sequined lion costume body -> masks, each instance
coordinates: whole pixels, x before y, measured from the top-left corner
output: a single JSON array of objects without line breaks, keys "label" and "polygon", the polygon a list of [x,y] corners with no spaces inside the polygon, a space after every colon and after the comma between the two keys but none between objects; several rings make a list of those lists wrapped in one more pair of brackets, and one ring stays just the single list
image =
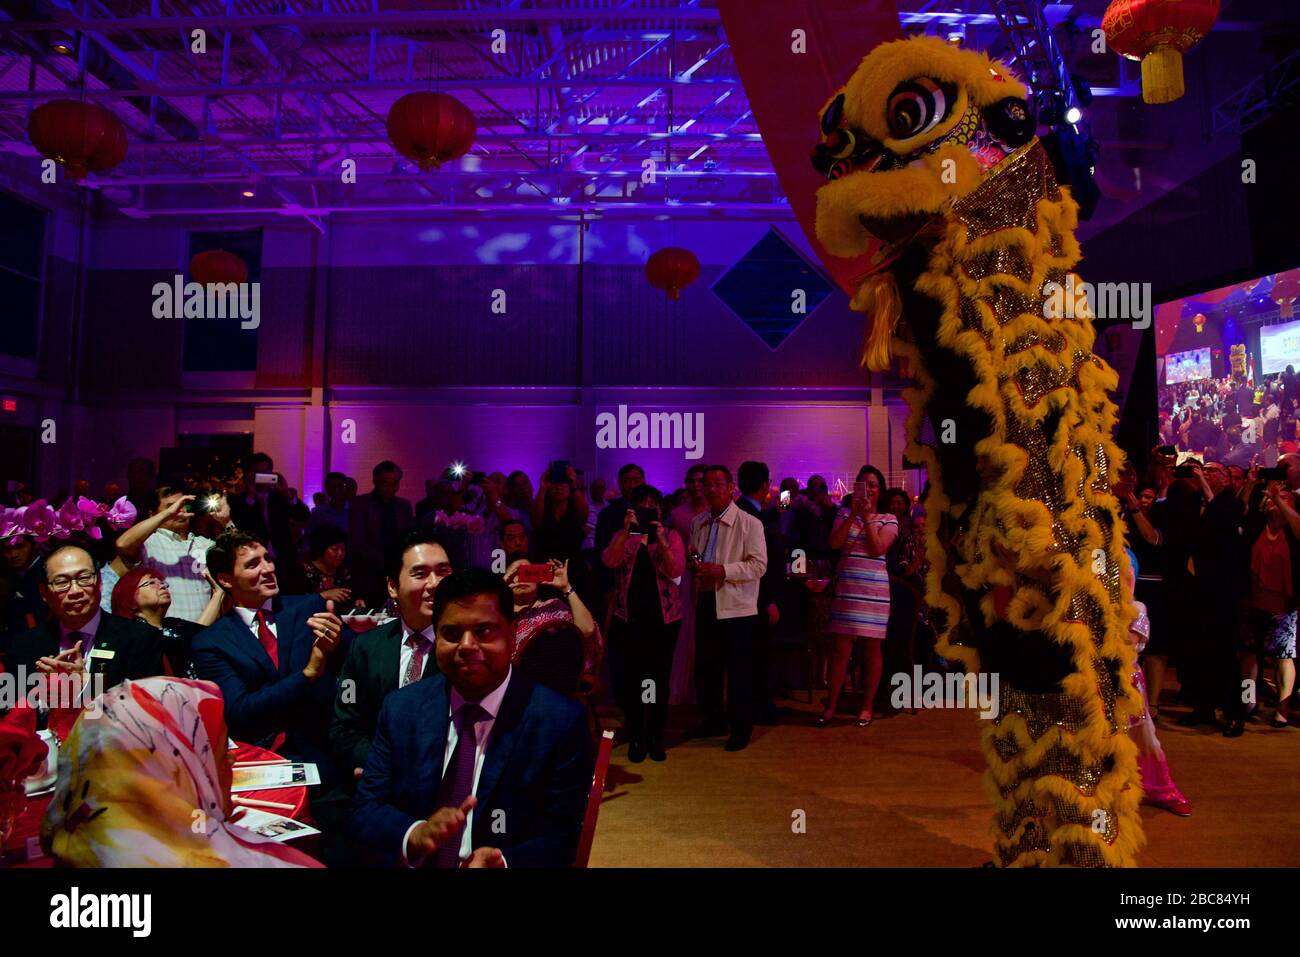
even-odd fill
[{"label": "sequined lion costume body", "polygon": [[[1085,299],[1076,296],[1076,203],[1056,181],[1049,157],[1037,139],[1024,88],[1002,64],[932,37],[887,42],[871,52],[822,113],[822,138],[812,162],[830,181],[818,191],[817,236],[831,254],[857,258],[879,241],[875,271],[861,281],[852,305],[870,318],[862,364],[883,371],[897,355],[907,362],[916,387],[909,390],[908,456],[929,470],[926,600],[932,610],[942,656],[999,676],[999,714],[983,728],[987,790],[994,803],[995,864],[1002,866],[1131,866],[1143,839],[1137,809],[1142,793],[1134,746],[1127,736],[1128,716],[1141,708],[1129,680],[1135,656],[1126,634],[1134,613],[1122,594],[1123,523],[1109,485],[1122,457],[1113,443],[1115,373],[1090,351],[1095,337]],[[934,440],[922,441],[926,419]]]}]

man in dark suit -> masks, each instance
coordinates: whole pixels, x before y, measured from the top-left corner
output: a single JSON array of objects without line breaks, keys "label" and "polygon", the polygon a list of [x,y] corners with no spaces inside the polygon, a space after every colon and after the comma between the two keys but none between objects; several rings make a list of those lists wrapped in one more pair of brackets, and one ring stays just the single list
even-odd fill
[{"label": "man in dark suit", "polygon": [[229,499],[231,518],[234,527],[250,534],[267,544],[272,560],[279,563],[280,581],[281,588],[290,593],[304,592],[306,582],[301,572],[292,524],[293,505],[281,483],[257,485],[257,475],[274,475],[272,458],[261,452],[252,454],[244,463],[244,492]]},{"label": "man in dark suit", "polygon": [[764,462],[746,461],[739,466],[736,477],[741,496],[737,501],[737,507],[761,521],[768,558],[766,570],[760,580],[758,601],[759,623],[754,633],[754,714],[756,724],[778,724],[778,712],[771,698],[769,686],[770,652],[772,638],[780,620],[779,599],[785,583],[785,544],[776,524],[777,512],[766,506],[771,494],[769,468]]},{"label": "man in dark suit", "polygon": [[159,632],[143,622],[117,617],[100,609],[101,582],[91,554],[78,545],[57,546],[46,558],[39,590],[52,615],[49,620],[14,637],[6,666],[15,672],[20,666],[30,673],[79,675],[92,678],[91,694],[102,679],[105,690],[126,680],[160,675],[164,670]]},{"label": "man in dark suit", "polygon": [[0,541],[0,664],[4,661],[14,636],[35,627],[47,617],[47,607],[41,596],[39,588],[42,580],[40,553],[32,535],[16,535]]},{"label": "man in dark suit", "polygon": [[453,573],[446,549],[435,532],[421,528],[410,531],[389,559],[387,574],[388,592],[398,605],[399,615],[395,620],[355,638],[341,670],[330,733],[330,745],[345,781],[359,778],[368,757],[381,706],[390,692],[436,673],[436,663],[432,654],[435,644],[432,617],[435,591],[440,581]]},{"label": "man in dark suit", "polygon": [[397,496],[403,474],[400,467],[392,461],[383,461],[374,467],[372,474],[374,485],[372,492],[356,497],[351,506],[348,527],[348,556],[353,571],[354,593],[376,608],[387,600],[384,571],[385,556],[401,542],[401,537],[414,521],[411,501]]},{"label": "man in dark suit", "polygon": [[381,709],[375,738],[355,798],[350,830],[355,843],[371,862],[392,865],[452,867],[567,867],[573,865],[593,773],[593,750],[585,709],[574,700],[534,683],[510,667],[514,638],[512,593],[499,576],[472,567],[440,581],[435,597],[437,675],[391,693]]},{"label": "man in dark suit", "polygon": [[338,668],[351,637],[333,611],[333,603],[322,600],[319,595],[280,597],[275,564],[269,557],[264,544],[244,531],[225,532],[207,552],[207,568],[216,581],[231,597],[235,608],[193,639],[192,660],[199,678],[216,683],[222,692],[227,726],[234,739],[268,748],[290,759],[317,763],[323,787],[328,788],[335,777],[327,737]]}]

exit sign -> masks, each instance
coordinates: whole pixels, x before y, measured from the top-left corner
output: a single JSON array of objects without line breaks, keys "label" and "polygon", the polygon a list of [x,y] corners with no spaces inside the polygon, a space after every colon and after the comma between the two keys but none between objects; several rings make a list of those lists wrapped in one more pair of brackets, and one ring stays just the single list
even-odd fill
[{"label": "exit sign", "polygon": [[7,412],[17,412],[17,398],[7,397],[0,397],[0,410]]}]

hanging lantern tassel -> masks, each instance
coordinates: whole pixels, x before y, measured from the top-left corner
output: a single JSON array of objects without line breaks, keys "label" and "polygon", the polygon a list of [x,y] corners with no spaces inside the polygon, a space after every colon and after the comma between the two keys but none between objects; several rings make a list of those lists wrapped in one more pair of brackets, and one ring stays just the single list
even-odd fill
[{"label": "hanging lantern tassel", "polygon": [[1161,45],[1151,50],[1141,61],[1141,72],[1144,101],[1153,104],[1168,103],[1181,98],[1185,92],[1182,52],[1173,46]]},{"label": "hanging lantern tassel", "polygon": [[1220,12],[1220,0],[1180,0],[1174,3],[1163,0],[1112,0],[1102,18],[1102,28],[1109,48],[1122,56],[1141,61],[1143,102],[1150,104],[1161,104],[1176,101],[1185,94],[1182,56],[1210,31]]},{"label": "hanging lantern tassel", "polygon": [[863,336],[860,361],[862,367],[874,372],[884,372],[889,370],[891,361],[891,344],[896,326],[901,314],[901,299],[893,272],[880,272],[865,278],[851,302],[851,309],[868,314],[868,323]]}]

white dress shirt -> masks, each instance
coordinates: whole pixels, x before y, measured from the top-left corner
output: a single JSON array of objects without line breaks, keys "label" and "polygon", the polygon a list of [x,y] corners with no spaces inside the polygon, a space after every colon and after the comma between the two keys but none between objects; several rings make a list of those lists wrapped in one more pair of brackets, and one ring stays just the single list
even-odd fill
[{"label": "white dress shirt", "polygon": [[212,590],[205,576],[207,550],[215,543],[206,537],[192,534],[183,539],[170,530],[160,528],[147,538],[141,547],[140,562],[155,569],[158,574],[166,577],[171,596],[170,616],[197,622],[212,596]]},{"label": "white dress shirt", "polygon": [[249,630],[260,646],[261,642],[256,616],[259,611],[267,613],[266,623],[278,642],[278,630],[272,610],[273,599],[268,599],[258,608],[235,607],[234,611]]},{"label": "white dress shirt", "polygon": [[[492,731],[510,682],[513,669],[509,667],[505,678],[497,688],[478,703],[486,714],[476,725],[476,744],[474,769],[471,793],[477,795],[477,789]],[[448,734],[443,759],[442,778],[446,773],[459,737],[455,719],[456,712],[467,700],[452,687],[450,693]],[[472,833],[476,809],[469,812],[461,836],[459,856],[462,863],[473,855]],[[407,849],[410,833],[423,821],[415,820],[404,835],[402,847],[402,860],[408,867]]]},{"label": "white dress shirt", "polygon": [[404,687],[406,675],[414,654],[414,650],[409,643],[411,637],[416,634],[420,635],[427,643],[427,650],[422,664],[421,679],[428,671],[430,658],[433,654],[434,642],[434,627],[432,622],[428,627],[417,633],[406,624],[404,619],[401,623],[402,635],[399,658],[398,687]]}]

